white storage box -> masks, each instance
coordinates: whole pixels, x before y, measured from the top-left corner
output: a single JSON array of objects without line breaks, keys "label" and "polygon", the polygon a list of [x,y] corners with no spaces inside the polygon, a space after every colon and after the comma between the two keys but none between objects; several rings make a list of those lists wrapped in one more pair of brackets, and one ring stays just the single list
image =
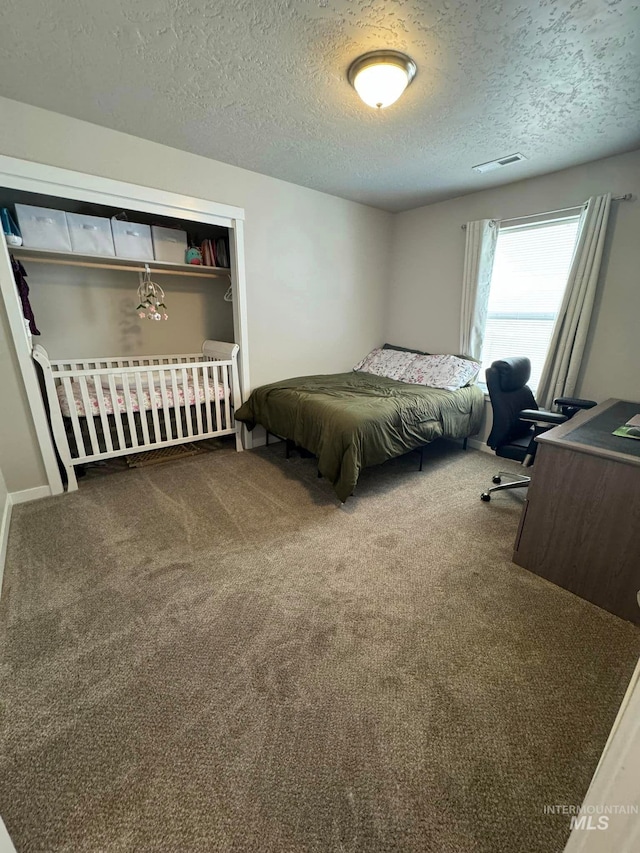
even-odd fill
[{"label": "white storage box", "polygon": [[116,256],[126,258],[144,260],[154,260],[150,226],[116,219],[112,219],[111,222]]},{"label": "white storage box", "polygon": [[181,230],[153,225],[155,226],[151,226],[155,259],[159,261],[182,264],[186,263],[185,257],[188,246],[187,237],[187,233]]},{"label": "white storage box", "polygon": [[110,219],[100,217],[67,213],[66,216],[72,251],[83,254],[92,254],[104,256],[115,256],[115,251]]},{"label": "white storage box", "polygon": [[65,212],[53,209],[16,204],[15,208],[23,240],[24,247],[71,252],[71,246],[70,239]]}]

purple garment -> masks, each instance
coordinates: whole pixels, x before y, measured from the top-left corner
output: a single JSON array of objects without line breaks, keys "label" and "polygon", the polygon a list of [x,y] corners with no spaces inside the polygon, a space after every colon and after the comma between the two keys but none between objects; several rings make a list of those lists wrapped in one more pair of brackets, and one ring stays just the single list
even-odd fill
[{"label": "purple garment", "polygon": [[30,330],[32,335],[40,335],[41,333],[37,328],[34,315],[29,300],[29,288],[26,279],[26,272],[21,263],[11,256],[11,260],[12,268],[18,292],[21,300],[24,318],[28,321]]}]

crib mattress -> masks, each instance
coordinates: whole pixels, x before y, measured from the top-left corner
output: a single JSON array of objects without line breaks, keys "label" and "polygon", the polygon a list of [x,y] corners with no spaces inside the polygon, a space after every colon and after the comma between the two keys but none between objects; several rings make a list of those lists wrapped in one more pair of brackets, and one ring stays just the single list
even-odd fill
[{"label": "crib mattress", "polygon": [[[99,398],[102,397],[106,414],[111,415],[115,412],[126,413],[125,392],[118,389],[113,399],[109,389],[95,384],[93,380],[87,379],[87,392],[91,416],[100,416]],[[135,413],[141,410],[162,409],[164,405],[161,390],[143,386],[142,401],[135,389],[130,389],[128,396],[131,401],[131,408]],[[202,404],[207,402],[205,387],[201,382],[196,390],[192,380],[187,384],[186,405]],[[87,416],[80,382],[72,381],[73,401],[76,413],[80,416]],[[181,382],[178,386],[178,399],[175,403],[172,385],[167,381],[166,398],[169,407],[185,406],[185,393]],[[70,402],[63,386],[58,383],[57,390],[62,414],[67,417],[71,415]],[[215,387],[212,381],[209,386],[209,399],[213,402],[215,398]],[[218,384],[218,399],[225,400],[225,388]]]}]

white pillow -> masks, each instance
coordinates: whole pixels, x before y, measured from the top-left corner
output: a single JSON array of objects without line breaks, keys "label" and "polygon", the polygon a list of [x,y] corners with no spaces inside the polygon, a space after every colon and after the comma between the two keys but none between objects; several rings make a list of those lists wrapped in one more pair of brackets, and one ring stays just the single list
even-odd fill
[{"label": "white pillow", "polygon": [[481,366],[475,362],[450,355],[426,355],[416,357],[399,378],[403,382],[437,388],[452,391],[463,387],[476,377]]},{"label": "white pillow", "polygon": [[381,348],[377,348],[372,351],[354,367],[354,371],[366,372],[376,375],[398,380],[416,357],[416,353],[399,351]]}]

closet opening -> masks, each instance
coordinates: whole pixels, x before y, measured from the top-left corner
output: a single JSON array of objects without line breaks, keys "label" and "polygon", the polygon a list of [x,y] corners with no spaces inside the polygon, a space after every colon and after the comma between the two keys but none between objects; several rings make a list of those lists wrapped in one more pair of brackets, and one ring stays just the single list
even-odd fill
[{"label": "closet opening", "polygon": [[[42,454],[55,452],[63,486],[68,490],[77,489],[77,478],[97,468],[149,464],[151,451],[158,456],[202,451],[205,446],[227,442],[242,451],[242,437],[232,415],[243,399],[242,379],[247,379],[244,279],[241,221],[237,216],[219,216],[225,205],[210,205],[216,212],[196,211],[188,203],[206,208],[207,203],[129,185],[117,185],[128,194],[74,192],[73,185],[56,194],[26,189],[22,180],[0,186],[7,254],[0,260],[3,295],[24,372],[36,374],[39,400],[27,389],[34,420],[45,418],[50,447],[44,447],[40,429]],[[78,182],[117,184],[112,181],[69,173]],[[172,204],[139,203],[147,192]],[[52,480],[49,476],[52,494],[60,491]],[[20,232],[21,242],[6,231]],[[188,202],[181,210],[174,202]]]}]

